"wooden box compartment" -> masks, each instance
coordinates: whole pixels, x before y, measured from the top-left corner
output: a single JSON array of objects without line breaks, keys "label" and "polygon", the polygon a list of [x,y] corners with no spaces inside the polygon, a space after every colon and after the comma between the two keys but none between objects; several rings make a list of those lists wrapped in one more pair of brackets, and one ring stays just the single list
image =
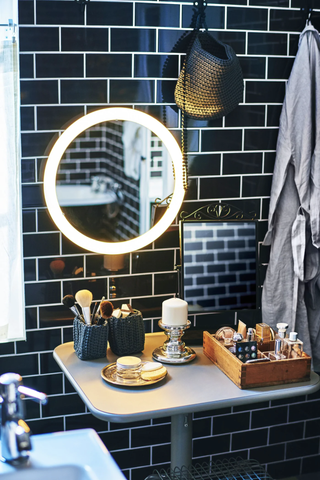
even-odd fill
[{"label": "wooden box compartment", "polygon": [[310,379],[311,363],[311,357],[303,352],[303,357],[266,362],[246,364],[242,362],[216,339],[213,335],[204,330],[203,335],[203,353],[216,365],[241,389],[277,385],[305,381]]}]

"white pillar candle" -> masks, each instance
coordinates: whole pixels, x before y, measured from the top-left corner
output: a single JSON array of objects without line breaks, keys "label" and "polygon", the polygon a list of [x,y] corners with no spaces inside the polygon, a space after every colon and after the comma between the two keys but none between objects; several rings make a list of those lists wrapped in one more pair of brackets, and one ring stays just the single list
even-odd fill
[{"label": "white pillar candle", "polygon": [[165,300],[162,304],[162,322],[164,325],[173,326],[186,325],[188,318],[188,303],[182,299],[176,298],[170,298],[172,299]]}]

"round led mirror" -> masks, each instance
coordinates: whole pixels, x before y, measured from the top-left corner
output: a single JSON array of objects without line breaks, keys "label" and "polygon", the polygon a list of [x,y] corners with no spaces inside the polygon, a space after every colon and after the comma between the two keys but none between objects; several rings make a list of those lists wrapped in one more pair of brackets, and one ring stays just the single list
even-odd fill
[{"label": "round led mirror", "polygon": [[[91,113],[77,120],[65,130],[53,146],[47,161],[44,174],[44,196],[51,217],[62,233],[72,241],[83,248],[94,252],[113,255],[130,252],[142,248],[155,240],[171,225],[179,211],[184,195],[184,185],[181,150],[174,137],[164,125],[146,113],[127,108],[106,108]],[[151,204],[172,186],[173,192],[164,214],[155,224],[150,220]],[[103,227],[95,228],[93,220],[97,217],[103,221]],[[92,157],[88,158],[88,144],[96,146]],[[129,226],[133,233],[124,232],[126,222]],[[168,173],[169,169],[174,171],[174,182]],[[135,231],[130,226],[134,223],[138,224]],[[85,218],[90,224],[83,227]],[[153,166],[157,164],[161,167],[158,171]],[[123,174],[116,169],[121,166]],[[139,198],[133,198],[134,191]],[[115,224],[121,234],[116,231]],[[163,177],[159,183],[159,176]]]}]

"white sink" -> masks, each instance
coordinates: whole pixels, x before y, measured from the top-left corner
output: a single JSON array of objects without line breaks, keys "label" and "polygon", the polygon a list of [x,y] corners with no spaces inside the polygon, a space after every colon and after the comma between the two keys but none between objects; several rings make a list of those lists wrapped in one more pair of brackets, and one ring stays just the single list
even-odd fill
[{"label": "white sink", "polygon": [[21,469],[8,473],[1,474],[1,480],[65,480],[89,480],[98,478],[92,475],[84,468],[76,466],[67,465],[60,467],[36,468],[25,468]]},{"label": "white sink", "polygon": [[118,201],[117,195],[114,191],[108,190],[104,192],[96,192],[92,190],[91,185],[57,185],[56,189],[58,201],[61,207],[72,206],[79,206],[102,205],[111,204]]},{"label": "white sink", "polygon": [[34,435],[31,437],[32,449],[27,463],[16,467],[4,462],[0,462],[0,476],[1,480],[100,480],[105,478],[109,478],[113,480],[125,480],[124,476],[96,432],[90,428],[70,431],[39,435]]}]

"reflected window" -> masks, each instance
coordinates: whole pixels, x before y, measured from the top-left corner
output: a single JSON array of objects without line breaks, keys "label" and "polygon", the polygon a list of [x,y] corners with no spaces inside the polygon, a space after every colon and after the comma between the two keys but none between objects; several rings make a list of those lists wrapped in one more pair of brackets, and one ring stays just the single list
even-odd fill
[{"label": "reflected window", "polygon": [[20,165],[19,94],[18,47],[16,39],[17,9],[17,1],[5,0],[1,2],[0,17],[0,66],[0,140],[1,162],[0,215],[0,256],[1,274],[0,281],[2,296],[0,323],[0,342],[22,339],[25,339],[25,325],[22,262],[21,196]]}]

